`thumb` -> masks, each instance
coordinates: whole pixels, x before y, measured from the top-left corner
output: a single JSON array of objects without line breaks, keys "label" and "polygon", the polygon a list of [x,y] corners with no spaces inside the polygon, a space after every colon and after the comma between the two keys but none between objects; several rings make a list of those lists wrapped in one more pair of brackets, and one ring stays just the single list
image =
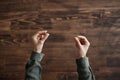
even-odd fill
[{"label": "thumb", "polygon": [[74,37],[76,44],[77,47],[80,48],[81,48],[82,45],[81,44],[78,37]]}]

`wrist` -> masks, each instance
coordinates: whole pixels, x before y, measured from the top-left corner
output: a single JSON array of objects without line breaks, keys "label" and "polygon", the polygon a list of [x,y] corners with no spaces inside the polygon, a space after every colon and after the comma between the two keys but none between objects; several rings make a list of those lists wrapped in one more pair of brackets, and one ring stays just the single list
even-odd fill
[{"label": "wrist", "polygon": [[80,54],[79,58],[83,58],[87,56],[81,56]]},{"label": "wrist", "polygon": [[41,53],[43,51],[40,49],[35,49],[32,51],[38,52],[36,53]]},{"label": "wrist", "polygon": [[40,53],[41,53],[43,48],[43,44],[39,45],[41,44],[37,45],[34,47],[34,51]]},{"label": "wrist", "polygon": [[79,52],[79,58],[82,58],[86,57],[86,54],[81,52]]}]

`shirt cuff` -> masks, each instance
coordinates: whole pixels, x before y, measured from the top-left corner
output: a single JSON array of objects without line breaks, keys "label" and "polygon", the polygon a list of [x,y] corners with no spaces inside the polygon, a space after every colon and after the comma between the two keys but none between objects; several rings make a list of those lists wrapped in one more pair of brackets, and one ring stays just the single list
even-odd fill
[{"label": "shirt cuff", "polygon": [[84,67],[82,68],[86,67],[89,67],[89,62],[88,57],[82,57],[84,58],[76,59],[77,66],[80,67]]},{"label": "shirt cuff", "polygon": [[39,53],[34,51],[32,51],[31,55],[30,60],[34,60],[41,61],[44,55],[43,53]]}]

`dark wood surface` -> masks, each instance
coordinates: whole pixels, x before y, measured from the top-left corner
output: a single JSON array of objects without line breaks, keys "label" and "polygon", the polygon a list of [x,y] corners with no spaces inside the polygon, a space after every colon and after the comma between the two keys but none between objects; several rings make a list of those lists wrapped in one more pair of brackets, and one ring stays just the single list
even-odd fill
[{"label": "dark wood surface", "polygon": [[120,80],[120,24],[120,0],[0,0],[0,80],[24,80],[24,74],[25,70],[24,68],[26,63],[29,59],[30,54],[32,50],[33,46],[31,42],[31,37],[36,31],[43,30],[47,30],[51,34],[48,40],[46,41],[43,52],[44,53],[46,54],[42,62],[43,70],[43,80],[77,80],[76,66],[75,61],[78,55],[74,45],[74,41],[73,37],[80,34],[81,35],[85,35],[89,40],[91,42],[91,46],[88,52],[89,59],[97,80]]}]

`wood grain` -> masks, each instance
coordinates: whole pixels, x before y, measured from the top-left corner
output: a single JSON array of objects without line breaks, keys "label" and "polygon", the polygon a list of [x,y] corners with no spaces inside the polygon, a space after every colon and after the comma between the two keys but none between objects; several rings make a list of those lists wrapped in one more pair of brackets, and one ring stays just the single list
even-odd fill
[{"label": "wood grain", "polygon": [[0,80],[24,80],[25,65],[28,60],[29,60],[30,54],[33,49],[33,45],[31,40],[31,36],[37,31],[42,30],[47,30],[51,34],[44,46],[43,53],[46,55],[41,63],[43,67],[43,80],[77,80],[78,76],[76,71],[76,67],[75,60],[78,56],[77,51],[75,47],[74,38],[77,35],[83,35],[87,37],[91,44],[91,46],[88,52],[87,56],[89,56],[90,64],[92,67],[95,74],[97,80],[120,80],[120,68],[119,70],[120,64],[119,65],[120,58],[120,48],[119,50],[120,44],[120,0],[63,0],[9,0],[0,0],[0,64]]}]

